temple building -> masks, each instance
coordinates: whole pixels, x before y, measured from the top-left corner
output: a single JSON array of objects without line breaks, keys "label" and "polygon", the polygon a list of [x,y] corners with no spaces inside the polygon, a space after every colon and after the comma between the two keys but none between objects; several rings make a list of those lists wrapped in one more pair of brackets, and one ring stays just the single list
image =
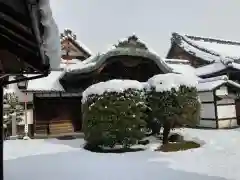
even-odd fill
[{"label": "temple building", "polygon": [[62,62],[59,69],[53,70],[48,77],[35,80],[29,81],[25,89],[18,90],[16,83],[12,88],[16,89],[21,102],[27,101],[29,106],[28,113],[29,132],[30,136],[45,135],[55,135],[72,133],[81,131],[82,120],[81,105],[81,93],[89,86],[95,83],[112,79],[134,79],[142,82],[146,81],[151,77],[157,74],[173,72],[174,70],[162,59],[153,51],[148,48],[146,44],[134,35],[120,41],[109,50],[104,53],[93,55],[91,53],[82,43],[78,43],[76,36],[71,34],[71,31],[67,30],[61,35],[62,51]]},{"label": "temple building", "polygon": [[234,46],[238,47],[238,44],[231,42],[235,45],[226,44],[229,41],[215,40],[207,38],[199,38],[191,36],[182,36],[173,32],[172,45],[166,58],[161,58],[144,42],[134,35],[120,41],[106,52],[94,54],[81,42],[77,38],[71,30],[67,29],[61,35],[62,57],[60,67],[52,70],[48,77],[28,81],[27,86],[19,90],[18,84],[13,84],[20,101],[28,103],[28,113],[29,135],[33,137],[39,135],[56,135],[71,134],[82,130],[81,94],[89,86],[96,83],[113,79],[130,79],[145,82],[151,77],[157,74],[172,73],[170,72],[186,74],[195,78],[199,81],[198,89],[202,104],[202,108],[201,119],[199,127],[210,128],[229,128],[238,127],[240,123],[240,104],[238,100],[240,85],[238,80],[239,66],[236,56],[229,54],[225,56],[218,51],[218,55],[215,51],[201,48],[193,43],[199,41],[206,41],[206,44],[216,44],[221,43],[225,46]]}]

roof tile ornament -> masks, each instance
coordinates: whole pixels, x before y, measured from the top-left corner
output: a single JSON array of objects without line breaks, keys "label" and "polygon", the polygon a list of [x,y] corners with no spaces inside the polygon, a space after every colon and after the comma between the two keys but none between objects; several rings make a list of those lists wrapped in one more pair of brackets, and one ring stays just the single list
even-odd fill
[{"label": "roof tile ornament", "polygon": [[60,39],[62,40],[68,38],[70,38],[75,41],[77,38],[76,34],[73,33],[72,30],[68,29],[64,29],[64,32],[60,34]]},{"label": "roof tile ornament", "polygon": [[120,47],[121,48],[136,48],[148,50],[148,49],[145,43],[141,42],[137,36],[135,35],[131,35],[133,36],[129,36],[127,39],[117,42],[119,43],[113,46],[116,48]]}]

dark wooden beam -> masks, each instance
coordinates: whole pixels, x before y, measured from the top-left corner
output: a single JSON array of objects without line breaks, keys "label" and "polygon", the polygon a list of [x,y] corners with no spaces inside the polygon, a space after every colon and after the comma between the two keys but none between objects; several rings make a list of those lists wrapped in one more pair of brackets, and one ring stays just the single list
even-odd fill
[{"label": "dark wooden beam", "polygon": [[3,166],[4,163],[3,158],[4,139],[3,134],[4,134],[3,121],[3,87],[0,83],[0,116],[1,120],[0,127],[1,130],[0,135],[1,133],[0,138],[1,138],[0,147],[0,164],[1,162],[0,167],[0,179],[4,180],[2,179],[4,179]]}]

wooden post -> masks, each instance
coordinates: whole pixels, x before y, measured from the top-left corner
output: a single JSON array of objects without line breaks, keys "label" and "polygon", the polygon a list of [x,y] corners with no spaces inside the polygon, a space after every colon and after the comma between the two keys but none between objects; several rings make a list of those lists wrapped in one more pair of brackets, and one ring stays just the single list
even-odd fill
[{"label": "wooden post", "polygon": [[17,127],[16,118],[17,118],[16,111],[12,117],[11,122],[12,120],[12,133],[11,135],[14,139],[17,135]]},{"label": "wooden post", "polygon": [[25,115],[25,118],[24,123],[25,121],[24,126],[24,130],[25,136],[23,138],[24,140],[28,140],[29,139],[28,132],[28,128],[27,113],[27,93],[25,93],[25,97],[24,108],[25,113],[24,111]]},{"label": "wooden post", "polygon": [[3,136],[4,132],[3,123],[3,87],[1,84],[0,89],[0,108],[1,106],[0,113],[1,121],[0,125],[1,129],[0,127],[1,131],[1,138],[0,147],[1,145],[0,150],[0,164],[1,162],[0,169],[0,179],[4,180],[2,179],[4,179],[3,168],[3,154],[4,140]]}]

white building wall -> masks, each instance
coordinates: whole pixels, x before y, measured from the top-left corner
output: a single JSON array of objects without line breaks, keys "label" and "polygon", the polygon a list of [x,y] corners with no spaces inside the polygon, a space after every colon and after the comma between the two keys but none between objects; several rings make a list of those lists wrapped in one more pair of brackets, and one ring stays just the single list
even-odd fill
[{"label": "white building wall", "polygon": [[[215,113],[214,100],[214,96],[213,92],[199,92],[199,96],[202,103],[201,118],[199,126],[201,127],[205,127],[216,128],[218,122],[218,128],[228,128],[237,127],[236,108],[235,104],[235,100],[231,98],[225,98],[220,100],[216,102],[217,106],[217,110]],[[216,93],[219,97],[224,96],[228,94],[227,88],[224,86],[217,90]],[[216,112],[218,119],[216,123],[216,120],[215,114]]]},{"label": "white building wall", "polygon": [[212,119],[214,118],[215,120],[215,112],[214,103],[204,104],[204,102],[201,106],[201,118],[208,119]]},{"label": "white building wall", "polygon": [[225,86],[224,86],[220,87],[220,88],[216,90],[216,94],[217,96],[221,96],[228,95],[228,88]]},{"label": "white building wall", "polygon": [[222,99],[218,101],[217,100],[217,104],[235,104],[235,100],[230,98],[226,98]]},{"label": "white building wall", "polygon": [[225,118],[223,119],[228,118],[236,118],[236,109],[235,105],[217,105],[217,115],[219,120]]},{"label": "white building wall", "polygon": [[215,114],[214,97],[213,92],[199,92],[199,97],[202,104],[201,105],[201,115],[200,113],[201,119],[199,125],[199,127],[214,128],[216,128],[216,122],[215,118],[216,118]]},{"label": "white building wall", "polygon": [[237,124],[237,120],[235,119],[230,119],[226,120],[219,120],[218,123],[219,128],[232,128],[240,126]]},{"label": "white building wall", "polygon": [[[26,102],[24,101],[28,102],[32,102],[33,100],[33,93],[27,93],[27,95],[19,90],[18,85],[17,87],[17,83],[12,83],[14,84],[9,84],[8,89],[9,89],[16,94],[16,96],[19,98],[19,102]],[[10,79],[13,79],[13,77],[10,77]]]},{"label": "white building wall", "polygon": [[[28,109],[27,112],[27,123],[29,124],[33,124],[33,109]],[[24,114],[22,117],[23,120],[19,123],[17,124],[20,125],[24,125],[25,123],[25,111]]]},{"label": "white building wall", "polygon": [[214,100],[213,92],[199,92],[199,97],[202,103],[203,102],[213,102]]},{"label": "white building wall", "polygon": [[236,111],[235,100],[233,99],[222,99],[222,100],[217,102],[218,106],[217,104],[218,120],[218,124],[219,128],[229,128],[238,127],[239,125],[237,124]]},{"label": "white building wall", "polygon": [[209,119],[210,120],[205,119],[207,120],[202,120],[201,118],[199,125],[198,124],[199,127],[212,128],[216,128],[217,124],[216,125],[216,121]]}]

